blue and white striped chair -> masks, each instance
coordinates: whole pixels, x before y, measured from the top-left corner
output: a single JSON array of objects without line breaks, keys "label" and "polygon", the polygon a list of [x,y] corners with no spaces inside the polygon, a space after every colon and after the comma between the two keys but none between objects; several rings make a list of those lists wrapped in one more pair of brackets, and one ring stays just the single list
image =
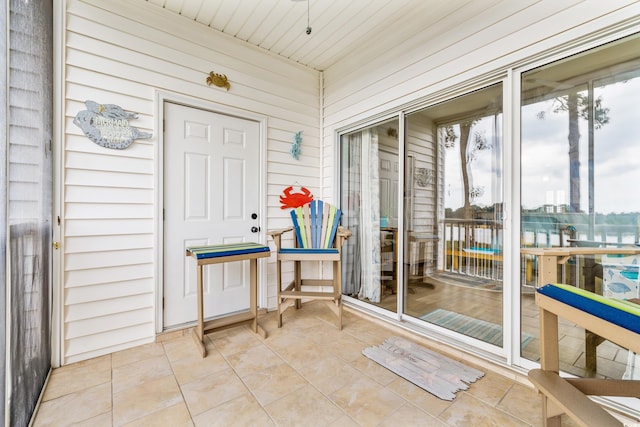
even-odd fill
[{"label": "blue and white striped chair", "polygon": [[[325,300],[339,318],[339,329],[342,329],[341,272],[342,245],[351,235],[350,231],[338,225],[342,212],[334,206],[319,200],[314,200],[309,203],[290,211],[293,225],[284,229],[267,232],[274,240],[277,253],[277,288],[278,310],[278,327],[282,327],[282,313],[291,306],[301,307],[301,300]],[[329,279],[302,279],[301,261],[328,261],[333,263],[333,277]],[[283,290],[282,283],[282,262],[292,261],[294,265],[294,278]],[[282,235],[287,232],[294,232],[293,242],[295,246],[286,248],[282,246]],[[325,290],[328,286],[332,287],[330,291]]]}]

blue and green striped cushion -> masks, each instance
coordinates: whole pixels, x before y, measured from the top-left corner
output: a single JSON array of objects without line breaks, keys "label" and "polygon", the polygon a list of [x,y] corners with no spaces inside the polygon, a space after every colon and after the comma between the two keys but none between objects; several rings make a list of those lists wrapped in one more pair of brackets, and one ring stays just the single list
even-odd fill
[{"label": "blue and green striped cushion", "polygon": [[270,252],[269,247],[264,245],[248,242],[241,242],[243,243],[225,244],[213,245],[185,248],[199,259],[211,258],[238,255],[242,255],[251,253]]},{"label": "blue and green striped cushion", "polygon": [[605,320],[609,322],[630,330],[640,334],[640,306],[629,301],[612,299],[572,286],[564,284],[549,284],[537,289],[539,293]]}]

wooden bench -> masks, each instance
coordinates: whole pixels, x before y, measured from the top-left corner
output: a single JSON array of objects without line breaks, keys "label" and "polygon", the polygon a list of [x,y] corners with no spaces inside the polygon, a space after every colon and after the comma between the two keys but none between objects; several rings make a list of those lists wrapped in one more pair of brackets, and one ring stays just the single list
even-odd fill
[{"label": "wooden bench", "polygon": [[562,378],[559,373],[558,315],[634,352],[640,352],[640,321],[634,320],[633,309],[630,314],[614,306],[601,303],[604,297],[580,289],[572,290],[566,285],[547,285],[537,290],[535,298],[540,311],[540,346],[541,368],[531,370],[528,375],[529,379],[542,395],[542,413],[544,426],[560,426],[560,415],[565,413],[580,426],[590,427],[603,426],[622,426],[623,424],[587,396],[593,395],[600,396],[640,397],[640,381],[629,380],[587,378]]}]

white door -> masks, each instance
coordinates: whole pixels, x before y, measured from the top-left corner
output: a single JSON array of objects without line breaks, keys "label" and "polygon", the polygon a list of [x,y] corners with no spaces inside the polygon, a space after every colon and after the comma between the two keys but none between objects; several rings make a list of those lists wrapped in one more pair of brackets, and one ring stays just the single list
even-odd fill
[{"label": "white door", "polygon": [[[259,122],[165,102],[164,107],[165,130],[164,137],[164,328],[170,327],[197,320],[195,260],[184,255],[187,246],[258,241],[259,213]],[[204,266],[204,318],[215,317],[248,309],[250,300],[249,287],[249,261]]]}]

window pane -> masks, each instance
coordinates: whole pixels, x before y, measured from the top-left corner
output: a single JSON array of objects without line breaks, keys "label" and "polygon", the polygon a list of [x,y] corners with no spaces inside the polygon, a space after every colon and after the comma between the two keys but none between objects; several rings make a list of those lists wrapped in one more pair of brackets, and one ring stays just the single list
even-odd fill
[{"label": "window pane", "polygon": [[397,277],[398,177],[399,169],[398,146],[398,121],[395,119],[341,136],[340,144],[341,156],[341,207],[343,211],[342,225],[348,228],[353,234],[343,247],[343,294],[347,295],[395,312],[397,308]]},{"label": "window pane", "polygon": [[[640,158],[637,154],[637,101],[640,97],[640,37],[631,37],[522,74],[521,239],[524,247],[599,246],[618,247],[637,244],[640,231],[640,198],[636,197],[636,188],[640,179]],[[602,375],[617,378],[640,375],[633,367],[637,357],[607,340],[597,346],[589,332],[572,325],[561,329],[560,346],[561,370],[580,376]],[[571,258],[561,266],[557,280],[613,298],[638,298],[638,257],[620,262],[603,254]],[[538,329],[537,311],[533,299],[533,289],[537,283],[537,259],[526,254],[522,259],[522,321],[524,330],[534,334]],[[538,346],[530,346],[522,354],[530,360],[539,360]]]},{"label": "window pane", "polygon": [[503,347],[502,216],[502,85],[494,85],[408,115],[406,120],[405,197],[405,247],[404,251],[405,295],[404,313],[449,330],[499,347]]}]

